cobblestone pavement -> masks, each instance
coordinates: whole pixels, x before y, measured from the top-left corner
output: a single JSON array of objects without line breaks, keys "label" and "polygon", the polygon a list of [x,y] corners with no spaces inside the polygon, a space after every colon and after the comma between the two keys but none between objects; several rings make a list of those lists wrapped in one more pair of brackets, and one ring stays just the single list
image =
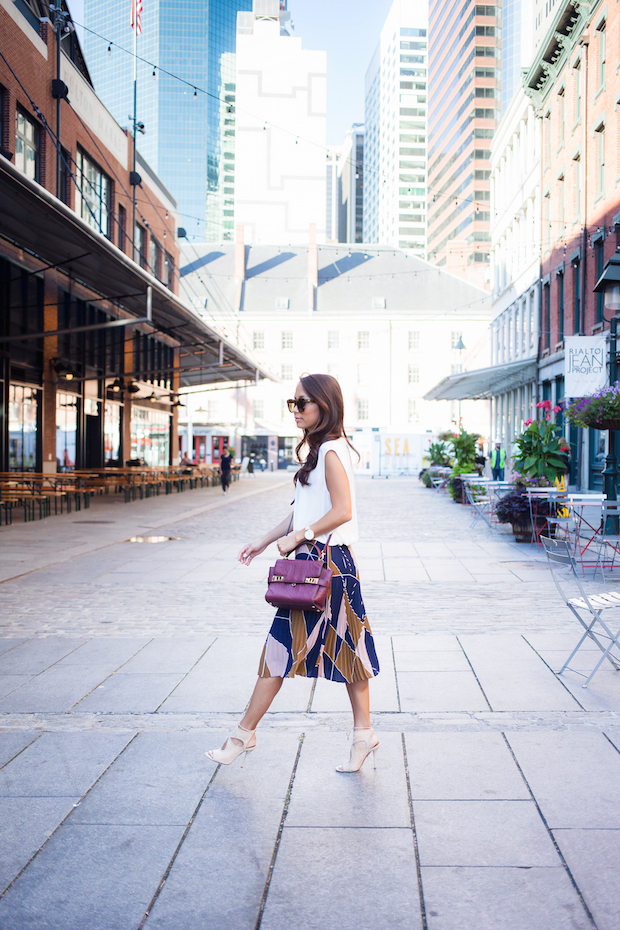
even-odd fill
[{"label": "cobblestone pavement", "polygon": [[[0,630],[12,636],[24,633],[85,635],[142,633],[155,634],[244,631],[261,633],[268,627],[272,611],[263,599],[267,569],[275,554],[274,546],[249,568],[237,565],[236,556],[241,544],[261,532],[288,509],[292,494],[290,484],[262,483],[270,490],[245,498],[250,479],[232,487],[236,493],[223,505],[180,520],[177,513],[167,524],[165,514],[149,517],[149,501],[104,507],[46,521],[49,538],[43,546],[37,536],[38,524],[9,528],[0,537],[4,554],[4,577],[10,577],[11,563],[19,575],[30,566],[33,548],[39,565],[46,566],[63,552],[76,553],[59,567],[57,563],[0,585]],[[484,524],[471,531],[469,512],[411,479],[365,480],[358,482],[363,535],[355,548],[361,572],[367,609],[374,629],[385,633],[515,631],[572,628],[539,552],[515,543],[506,528],[492,534]],[[152,546],[124,542],[131,534],[155,532],[181,538]],[[187,511],[187,498],[202,492],[191,492],[169,501],[184,515]],[[88,536],[102,535],[102,544],[80,554]],[[129,527],[126,523],[129,509],[141,507],[141,514]],[[11,529],[22,531],[11,555]]]},{"label": "cobblestone pavement", "polygon": [[[377,770],[368,762],[357,776],[339,776],[333,766],[346,757],[347,699],[342,686],[299,679],[286,682],[259,731],[259,746],[246,766],[217,767],[204,758],[204,749],[220,744],[245,707],[272,610],[262,599],[271,550],[247,569],[234,560],[241,544],[281,518],[291,501],[291,484],[267,475],[239,482],[225,499],[214,489],[126,505],[99,499],[89,511],[0,530],[0,685],[0,930],[230,930],[384,930],[583,930],[618,930],[620,905],[613,891],[620,878],[620,818],[613,788],[620,780],[620,681],[609,665],[584,690],[577,674],[554,675],[579,637],[536,549],[515,544],[508,533],[470,526],[470,513],[410,479],[359,480],[359,506],[364,536],[356,547],[366,604],[376,637],[382,673],[371,684],[372,713],[381,744]],[[149,533],[177,538],[160,544],[129,543],[130,536]],[[593,667],[597,650],[588,647],[575,660],[579,671]]]}]

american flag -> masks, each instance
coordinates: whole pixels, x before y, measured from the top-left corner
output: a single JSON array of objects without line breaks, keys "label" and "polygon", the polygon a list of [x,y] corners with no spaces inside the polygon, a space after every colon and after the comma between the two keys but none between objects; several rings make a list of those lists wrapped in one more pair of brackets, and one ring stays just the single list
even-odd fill
[{"label": "american flag", "polygon": [[131,27],[136,29],[136,35],[140,35],[142,31],[141,22],[142,11],[143,7],[142,0],[132,0],[131,5]]}]

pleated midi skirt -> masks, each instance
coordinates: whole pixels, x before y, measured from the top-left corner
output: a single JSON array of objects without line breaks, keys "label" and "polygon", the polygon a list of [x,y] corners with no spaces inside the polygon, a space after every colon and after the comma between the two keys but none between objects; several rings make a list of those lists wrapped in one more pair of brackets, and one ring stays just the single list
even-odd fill
[{"label": "pleated midi skirt", "polygon": [[[326,562],[333,574],[330,592],[324,612],[278,609],[266,640],[259,666],[259,677],[317,677],[347,683],[374,678],[380,671],[373,637],[363,603],[357,566],[352,551],[346,546],[329,546]],[[297,550],[296,558],[306,560],[318,558],[315,551]],[[324,552],[324,545],[317,542],[316,547]]]}]

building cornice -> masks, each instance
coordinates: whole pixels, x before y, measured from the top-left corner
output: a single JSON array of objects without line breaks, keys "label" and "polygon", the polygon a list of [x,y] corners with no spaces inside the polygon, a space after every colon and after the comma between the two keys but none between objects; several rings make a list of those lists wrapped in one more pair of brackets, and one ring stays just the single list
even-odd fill
[{"label": "building cornice", "polygon": [[570,56],[576,43],[586,27],[592,14],[599,4],[601,0],[563,0],[559,5],[555,16],[545,36],[541,42],[531,65],[523,74],[523,87],[525,92],[532,100],[537,110],[541,109],[551,89]]}]

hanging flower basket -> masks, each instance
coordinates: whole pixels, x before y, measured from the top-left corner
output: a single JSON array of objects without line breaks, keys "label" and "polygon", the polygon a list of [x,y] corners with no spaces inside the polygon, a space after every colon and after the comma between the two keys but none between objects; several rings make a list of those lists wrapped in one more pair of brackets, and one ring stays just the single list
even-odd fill
[{"label": "hanging flower basket", "polygon": [[620,429],[620,383],[616,382],[610,387],[604,388],[592,395],[575,400],[566,410],[567,419],[576,425],[602,430],[611,429]]},{"label": "hanging flower basket", "polygon": [[592,428],[600,430],[620,430],[620,418],[616,418],[612,419],[608,419],[600,420],[590,424]]}]

